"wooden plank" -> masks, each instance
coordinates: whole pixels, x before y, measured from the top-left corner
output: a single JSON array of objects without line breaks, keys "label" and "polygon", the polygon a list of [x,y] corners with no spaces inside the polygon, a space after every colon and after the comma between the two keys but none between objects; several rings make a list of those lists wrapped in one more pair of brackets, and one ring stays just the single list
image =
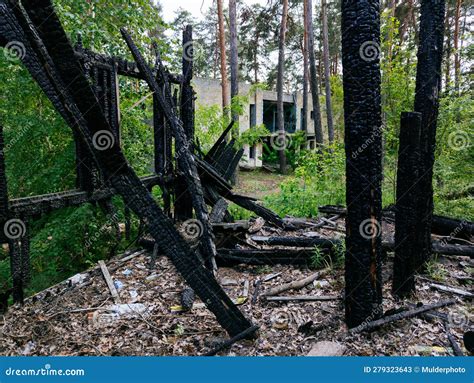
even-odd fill
[{"label": "wooden plank", "polygon": [[108,269],[104,261],[100,260],[98,263],[101,269],[102,273],[110,292],[113,299],[116,304],[121,303],[121,300],[111,277]]}]

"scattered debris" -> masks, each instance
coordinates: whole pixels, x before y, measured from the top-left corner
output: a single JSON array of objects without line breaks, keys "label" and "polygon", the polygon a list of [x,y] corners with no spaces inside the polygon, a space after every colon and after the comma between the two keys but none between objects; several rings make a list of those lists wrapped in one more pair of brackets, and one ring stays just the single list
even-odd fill
[{"label": "scattered debris", "polygon": [[345,354],[346,348],[345,346],[337,342],[325,341],[321,341],[313,345],[307,356],[341,356]]}]

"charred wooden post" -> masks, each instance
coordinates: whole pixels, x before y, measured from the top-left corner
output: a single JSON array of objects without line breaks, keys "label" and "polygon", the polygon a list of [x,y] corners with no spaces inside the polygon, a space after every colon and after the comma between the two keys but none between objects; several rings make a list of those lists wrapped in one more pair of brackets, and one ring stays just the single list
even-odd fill
[{"label": "charred wooden post", "polygon": [[162,111],[175,137],[176,149],[176,158],[178,163],[178,167],[182,169],[187,188],[190,194],[196,215],[202,227],[201,234],[201,243],[205,260],[208,267],[216,268],[214,259],[216,254],[216,249],[213,240],[213,232],[204,198],[202,186],[196,164],[196,160],[193,154],[189,149],[190,144],[183,127],[182,122],[176,115],[175,105],[172,101],[171,91],[167,75],[159,55],[157,55],[158,69],[158,74],[162,79],[165,85],[162,94],[158,84],[142,55],[134,43],[131,37],[126,30],[122,27],[121,32],[135,60],[140,71],[145,78],[145,80],[157,97]]},{"label": "charred wooden post", "polygon": [[421,121],[421,113],[403,113],[401,119],[398,160],[397,185],[397,193],[395,227],[395,256],[393,274],[393,292],[400,297],[406,297],[415,291],[415,285],[416,259],[418,255],[415,250],[414,244],[417,236],[416,227],[416,211],[418,204],[419,192],[418,183],[419,175],[420,147]]},{"label": "charred wooden post", "polygon": [[23,63],[58,110],[74,130],[78,133],[90,152],[94,157],[105,178],[124,199],[126,203],[135,214],[146,222],[151,234],[185,279],[215,315],[220,324],[233,336],[237,335],[251,327],[251,323],[245,318],[220,287],[209,271],[204,268],[173,226],[173,224],[156,204],[144,185],[129,166],[117,142],[103,150],[94,145],[93,137],[104,131],[110,131],[110,126],[107,122],[84,74],[78,63],[74,52],[55,12],[50,0],[24,0],[23,5],[29,16],[28,20],[21,7],[11,7],[10,3],[0,0],[0,44],[14,40],[22,42],[28,53],[22,57]]},{"label": "charred wooden post", "polygon": [[419,184],[419,192],[420,198],[417,211],[417,228],[418,238],[415,245],[416,251],[420,254],[416,266],[420,267],[431,258],[431,228],[433,216],[433,188],[432,181],[435,156],[436,133],[439,104],[439,94],[441,87],[441,66],[443,54],[443,45],[445,0],[421,0],[420,32],[418,54],[415,101],[415,111],[422,114],[421,133],[421,168]]},{"label": "charred wooden post", "polygon": [[382,162],[380,76],[379,54],[380,50],[380,4],[378,0],[349,1],[342,0],[342,47],[346,158],[346,198],[347,202],[345,274],[346,285],[345,296],[346,323],[350,327],[358,326],[369,317],[373,319],[381,314],[382,295],[381,266],[382,247],[381,242],[381,196]]},{"label": "charred wooden post", "polygon": [[[192,26],[188,25],[183,31],[182,62],[182,79],[180,99],[180,115],[183,126],[189,145],[189,150],[194,154],[194,94],[191,82],[193,75],[194,45],[193,45]],[[175,218],[182,221],[192,217],[192,198],[187,187],[186,182],[183,177],[179,177],[176,184]],[[181,169],[178,165],[179,172],[184,172],[187,170]]]}]

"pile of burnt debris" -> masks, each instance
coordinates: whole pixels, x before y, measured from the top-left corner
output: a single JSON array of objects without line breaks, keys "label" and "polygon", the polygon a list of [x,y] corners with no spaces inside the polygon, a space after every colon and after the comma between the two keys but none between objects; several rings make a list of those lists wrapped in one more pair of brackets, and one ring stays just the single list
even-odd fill
[{"label": "pile of burnt debris", "polygon": [[[187,284],[182,294],[182,309],[192,308],[195,293],[231,337],[209,353],[213,354],[239,340],[258,337],[258,328],[239,309],[215,277],[218,265],[308,265],[315,254],[331,258],[343,253],[345,261],[345,293],[341,297],[345,307],[345,321],[351,333],[368,331],[390,322],[413,317],[434,315],[433,310],[457,303],[451,300],[403,308],[384,314],[382,307],[382,268],[387,252],[394,252],[393,293],[400,298],[409,297],[415,290],[416,275],[433,253],[472,256],[473,223],[434,216],[431,184],[438,97],[444,7],[441,2],[423,2],[420,30],[420,45],[415,112],[403,114],[401,123],[397,202],[393,209],[383,211],[381,201],[382,157],[379,59],[368,60],[361,56],[360,48],[367,41],[378,42],[380,38],[380,13],[377,1],[367,1],[366,12],[355,2],[344,2],[342,11],[347,167],[347,210],[342,207],[324,207],[319,210],[330,215],[317,221],[295,218],[281,218],[251,198],[234,193],[230,181],[243,154],[230,137],[231,124],[207,154],[201,153],[194,136],[194,94],[191,83],[193,74],[192,47],[192,28],[184,30],[182,73],[173,75],[166,69],[155,46],[155,65],[149,65],[128,31],[121,29],[122,35],[135,61],[95,53],[83,47],[80,41],[75,47],[71,44],[54,10],[51,0],[0,0],[0,46],[16,41],[26,48],[21,61],[72,130],[76,146],[77,190],[50,195],[8,200],[1,133],[0,138],[0,216],[4,227],[2,240],[10,247],[14,302],[24,302],[23,290],[29,279],[30,265],[28,222],[51,210],[91,202],[108,211],[112,211],[111,196],[122,196],[126,207],[127,229],[132,211],[140,220],[148,233],[140,242],[153,250],[148,267],[155,267],[159,254],[166,255]],[[145,81],[153,95],[155,173],[140,180],[127,162],[120,145],[120,121],[118,75],[133,77]],[[256,214],[260,219],[250,222],[235,222],[228,209],[229,201]],[[314,281],[314,275],[276,288],[270,296],[285,301],[279,294],[290,289],[298,289]],[[100,268],[114,299],[118,296],[106,266],[101,263]],[[440,284],[440,288],[470,300],[472,292]],[[150,194],[154,186],[161,188],[163,199],[162,209]],[[395,222],[395,235],[382,231],[383,222]],[[332,230],[340,234],[326,237],[314,231],[319,228]],[[451,335],[452,346],[458,354],[462,352]],[[302,296],[299,300],[311,302],[312,296]],[[444,238],[432,241],[432,232]],[[336,221],[344,216],[344,228]]]}]

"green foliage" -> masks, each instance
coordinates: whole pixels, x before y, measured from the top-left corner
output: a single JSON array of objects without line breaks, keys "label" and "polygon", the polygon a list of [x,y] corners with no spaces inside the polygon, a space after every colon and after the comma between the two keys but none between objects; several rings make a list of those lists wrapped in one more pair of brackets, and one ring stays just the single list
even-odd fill
[{"label": "green foliage", "polygon": [[281,189],[279,194],[267,197],[265,201],[277,212],[282,215],[289,215],[305,217],[313,217],[317,216],[319,205],[332,204],[344,204],[345,198],[345,157],[343,148],[341,144],[336,144],[324,151],[319,152],[303,151],[301,156],[297,162],[294,176],[289,178],[281,184]]},{"label": "green foliage", "polygon": [[[0,54],[0,82],[2,89],[0,96],[0,122],[4,130],[7,179],[10,198],[15,198],[57,192],[75,188],[75,149],[71,130],[57,113],[19,60],[7,60],[7,55]],[[69,208],[53,212],[32,223],[31,232],[32,281],[29,288],[30,293],[45,288],[69,276],[110,255],[111,249],[116,247],[114,232],[110,227],[110,218],[95,206],[85,205],[78,208]],[[84,47],[101,53],[131,57],[118,29],[122,26],[129,28],[137,44],[142,47],[149,47],[151,42],[161,35],[163,25],[160,15],[160,8],[150,0],[137,0],[133,4],[127,0],[117,0],[112,4],[104,0],[87,1],[55,0],[55,8],[72,42],[81,34]],[[152,129],[149,124],[151,105],[151,97],[141,100],[150,93],[143,83],[133,80],[120,78],[122,144],[128,160],[139,175],[149,175],[153,162]],[[0,256],[0,280],[10,283],[8,254],[5,250]],[[158,42],[166,55],[168,45],[160,38]],[[120,217],[124,206],[115,201]],[[152,59],[147,48],[144,53],[147,58]],[[0,291],[6,287],[0,283]]]},{"label": "green foliage", "polygon": [[[305,155],[306,151],[307,150],[301,149],[306,143],[306,134],[302,131],[297,131],[293,134],[288,134],[286,138],[287,142],[285,149],[287,164],[293,169],[297,168],[299,159]],[[264,141],[263,152],[263,161],[267,163],[273,164],[277,164],[279,160],[278,150],[272,146],[272,140],[268,141]]]}]

